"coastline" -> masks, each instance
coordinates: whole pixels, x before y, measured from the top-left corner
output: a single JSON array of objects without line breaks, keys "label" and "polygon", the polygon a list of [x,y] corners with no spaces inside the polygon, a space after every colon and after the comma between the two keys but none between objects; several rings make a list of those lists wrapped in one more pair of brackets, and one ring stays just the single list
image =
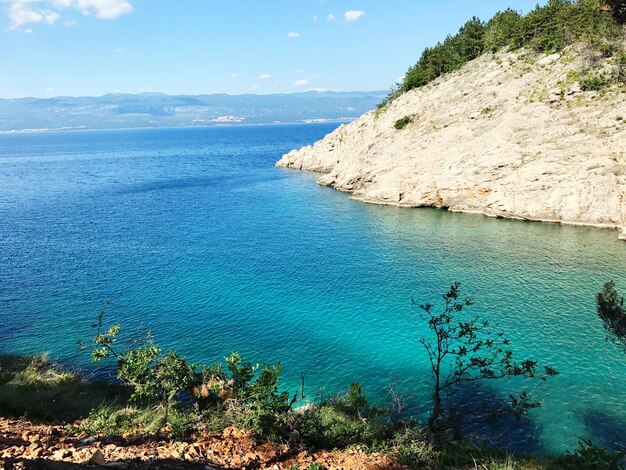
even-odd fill
[{"label": "coastline", "polygon": [[[626,96],[622,87],[616,86],[602,93],[582,91],[577,84],[563,81],[582,66],[579,51],[572,49],[561,54],[547,55],[521,51],[485,55],[464,67],[421,88],[405,93],[378,110],[369,112],[353,123],[341,127],[313,145],[289,152],[275,164],[279,167],[323,173],[317,183],[351,194],[351,198],[369,203],[408,207],[438,207],[454,212],[476,213],[491,217],[619,230],[618,238],[626,241],[626,155],[622,147],[626,134]],[[408,125],[395,126],[407,118]]]},{"label": "coastline", "polygon": [[[381,200],[365,196],[354,194],[353,191],[320,182],[318,177],[317,184],[330,188],[340,192],[349,194],[350,199],[368,204],[396,207],[407,209],[413,209],[430,208],[447,211],[452,213],[481,215],[488,218],[503,219],[525,222],[556,224],[578,227],[594,228],[605,230],[614,230],[621,231],[618,235],[618,239],[626,241],[626,228],[616,224],[598,223],[541,218],[527,217],[514,214],[501,214],[491,213],[481,210],[467,209],[443,206],[411,204],[385,200]],[[310,173],[319,174],[323,172],[312,170],[296,170],[292,168],[279,166],[279,168],[291,171],[304,171]]]},{"label": "coastline", "polygon": [[373,199],[368,199],[365,197],[351,196],[351,199],[370,204],[382,205],[386,205],[410,209],[417,209],[430,207],[455,213],[471,214],[480,215],[491,218],[512,220],[526,222],[531,222],[555,224],[602,229],[617,230],[624,230],[624,232],[617,237],[621,240],[626,240],[626,230],[618,225],[602,223],[593,223],[578,221],[572,221],[553,219],[538,218],[519,216],[515,214],[496,214],[483,211],[441,206],[435,206],[413,205],[384,201],[380,201]]}]

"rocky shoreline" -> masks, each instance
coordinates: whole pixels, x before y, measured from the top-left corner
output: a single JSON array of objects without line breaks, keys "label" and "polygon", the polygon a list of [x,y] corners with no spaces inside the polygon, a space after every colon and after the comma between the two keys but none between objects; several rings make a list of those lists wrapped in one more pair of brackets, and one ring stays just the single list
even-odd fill
[{"label": "rocky shoreline", "polygon": [[[623,87],[613,86],[601,91],[582,91],[576,77],[590,59],[581,50],[570,48],[562,53],[547,56],[523,51],[484,55],[463,68],[424,87],[404,94],[382,109],[369,112],[351,124],[342,126],[312,146],[289,152],[275,164],[279,167],[325,173],[317,180],[321,184],[352,193],[353,198],[366,202],[411,207],[437,207],[459,212],[481,213],[487,216],[620,229],[619,238],[626,240],[626,93]],[[596,69],[610,71],[611,63],[594,58]]]}]

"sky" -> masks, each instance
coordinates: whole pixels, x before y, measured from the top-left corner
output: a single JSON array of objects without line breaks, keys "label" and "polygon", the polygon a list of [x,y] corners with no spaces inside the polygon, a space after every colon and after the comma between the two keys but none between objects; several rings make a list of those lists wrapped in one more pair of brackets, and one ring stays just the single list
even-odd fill
[{"label": "sky", "polygon": [[169,94],[254,93],[288,93],[312,90],[368,91],[389,89],[419,57],[424,47],[433,45],[458,29],[465,21],[475,15],[485,19],[508,7],[524,12],[533,8],[537,0],[238,0],[0,0],[0,98],[71,96],[98,96],[108,93],[160,92]]}]

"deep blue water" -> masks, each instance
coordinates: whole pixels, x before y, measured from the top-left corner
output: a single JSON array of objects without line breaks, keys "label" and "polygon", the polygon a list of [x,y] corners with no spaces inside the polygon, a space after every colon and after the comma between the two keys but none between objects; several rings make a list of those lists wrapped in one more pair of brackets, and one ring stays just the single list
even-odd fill
[{"label": "deep blue water", "polygon": [[[410,396],[416,414],[423,410],[428,397],[428,360],[417,339],[427,333],[410,300],[435,301],[452,281],[461,280],[464,292],[477,300],[473,310],[507,332],[519,357],[532,357],[559,369],[561,375],[545,383],[525,383],[544,404],[523,426],[493,439],[533,452],[555,452],[574,447],[582,435],[604,444],[625,444],[626,357],[606,337],[595,312],[594,294],[611,278],[626,292],[626,247],[614,231],[493,219],[430,209],[404,209],[363,204],[315,183],[315,175],[274,168],[274,162],[290,149],[313,143],[334,128],[333,124],[188,129],[81,132],[0,136],[0,352],[38,353],[47,350],[54,359],[89,368],[88,359],[76,351],[75,340],[90,338],[90,324],[107,299],[112,299],[107,318],[121,323],[129,336],[153,330],[161,346],[175,348],[195,361],[216,362],[235,349],[252,361],[283,362],[286,386],[297,386],[304,371],[308,396],[345,390],[352,380],[361,381],[374,400],[384,400],[389,382]],[[481,396],[506,396],[513,384],[494,384],[470,393]]]}]

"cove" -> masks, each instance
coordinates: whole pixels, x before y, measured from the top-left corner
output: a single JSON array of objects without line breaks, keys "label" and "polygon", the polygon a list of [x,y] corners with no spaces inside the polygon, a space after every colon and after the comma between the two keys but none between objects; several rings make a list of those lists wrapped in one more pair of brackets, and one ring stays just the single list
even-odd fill
[{"label": "cove", "polygon": [[[0,353],[49,353],[54,359],[91,370],[89,359],[77,351],[74,341],[90,337],[90,324],[108,298],[112,300],[106,317],[121,324],[129,337],[152,330],[160,344],[202,362],[218,361],[234,349],[251,361],[282,362],[286,387],[297,387],[304,372],[308,397],[344,391],[352,381],[360,381],[373,400],[385,401],[390,381],[409,396],[417,414],[428,400],[429,365],[417,338],[427,333],[410,301],[435,302],[453,281],[461,281],[463,293],[476,299],[472,311],[508,333],[515,353],[557,368],[562,374],[546,383],[526,383],[543,403],[520,428],[509,422],[500,428],[502,445],[538,453],[554,453],[573,448],[584,435],[603,445],[624,444],[626,367],[625,355],[609,342],[595,313],[595,294],[606,280],[614,280],[620,290],[626,289],[626,247],[610,230],[494,219],[431,209],[407,209],[363,204],[315,183],[317,175],[278,169],[272,165],[288,150],[312,143],[337,127],[333,124],[318,124],[0,135]],[[466,393],[495,399],[516,389],[519,384],[503,383]]]}]

